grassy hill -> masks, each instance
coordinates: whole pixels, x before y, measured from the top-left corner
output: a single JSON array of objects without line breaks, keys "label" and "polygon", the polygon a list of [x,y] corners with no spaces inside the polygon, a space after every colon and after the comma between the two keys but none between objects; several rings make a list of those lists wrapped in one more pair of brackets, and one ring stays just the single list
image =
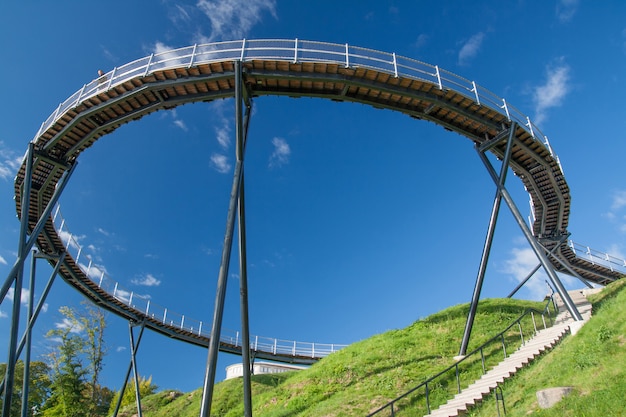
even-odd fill
[{"label": "grassy hill", "polygon": [[[364,416],[453,363],[453,356],[457,354],[469,305],[451,307],[400,330],[392,330],[352,345],[324,359],[307,370],[282,374],[252,376],[253,414],[260,417],[315,416]],[[504,386],[507,416],[523,415],[537,408],[535,394],[537,389],[563,385],[576,386],[576,393],[561,404],[607,401],[611,404],[619,404],[626,411],[625,399],[613,400],[614,396],[624,397],[626,382],[624,371],[615,363],[626,363],[625,343],[626,291],[618,291],[624,286],[620,284],[612,286],[599,295],[594,305],[594,317],[575,337],[566,339],[553,355],[545,355],[538,363]],[[480,303],[470,346],[471,350],[502,330],[528,308],[543,309],[544,303],[504,299],[489,299]],[[150,417],[173,416],[199,416],[201,393],[199,389],[190,393],[163,391],[142,400],[144,415]],[[211,416],[243,416],[242,379],[235,379],[216,384]],[[457,389],[454,375],[444,376],[431,389],[431,406],[443,402]],[[471,411],[476,416],[496,416],[494,399],[487,399],[481,408]],[[463,370],[462,382],[465,386],[480,376],[480,357],[472,369]],[[563,408],[550,415],[595,416],[620,415],[608,412],[596,414],[579,413],[581,405],[571,405],[575,410],[567,414]],[[426,409],[421,397],[410,404],[410,415],[423,415]],[[501,358],[501,351],[496,347],[487,353],[487,362],[495,365]],[[624,380],[615,388],[607,386],[607,376]],[[516,327],[507,337],[507,343],[513,343],[520,335]],[[132,416],[137,411],[130,407],[119,416]],[[582,380],[574,380],[573,375],[583,374]],[[533,327],[526,322],[525,328]]]}]

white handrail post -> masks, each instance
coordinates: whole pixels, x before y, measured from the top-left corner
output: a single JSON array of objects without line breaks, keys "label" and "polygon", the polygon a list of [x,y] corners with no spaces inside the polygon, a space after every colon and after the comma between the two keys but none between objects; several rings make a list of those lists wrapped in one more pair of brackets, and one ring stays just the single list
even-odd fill
[{"label": "white handrail post", "polygon": [[200,322],[198,331],[198,335],[201,335],[203,322],[201,320]]},{"label": "white handrail post", "polygon": [[257,351],[258,349],[258,336],[255,336],[255,341],[254,350]]},{"label": "white handrail post", "polygon": [[185,317],[186,316],[182,315],[180,328],[181,330],[184,329],[184,321]]},{"label": "white handrail post", "polygon": [[298,50],[298,38],[295,39],[294,52],[294,57],[293,62],[294,64],[297,63],[298,54],[297,56]]},{"label": "white handrail post", "polygon": [[113,296],[114,297],[116,297],[116,292],[118,287],[118,283],[116,282],[114,287]]},{"label": "white handrail post", "polygon": [[149,57],[148,63],[146,65],[146,69],[143,75],[143,77],[146,77],[149,71],[150,65],[151,65],[154,54],[155,53],[151,53],[151,55]]},{"label": "white handrail post", "polygon": [[296,342],[295,339],[293,343],[292,356],[294,356],[296,355]]},{"label": "white handrail post", "polygon": [[443,90],[443,87],[440,73],[438,65],[435,66],[436,71],[436,75],[440,91],[441,90]]},{"label": "white handrail post", "polygon": [[529,117],[528,116],[526,117],[527,121],[527,126],[528,126],[532,137],[535,138],[534,130],[533,129],[532,124]]},{"label": "white handrail post", "polygon": [[150,302],[150,300],[147,301],[146,310],[146,316],[150,315],[149,314]]},{"label": "white handrail post", "polygon": [[394,74],[395,78],[398,78],[398,74],[397,61],[395,52],[392,54],[393,58]]},{"label": "white handrail post", "polygon": [[480,100],[480,99],[475,81],[472,81],[473,89],[472,91],[475,93],[476,101],[479,106],[481,105]]},{"label": "white handrail post", "polygon": [[187,68],[189,69],[190,68],[193,66],[194,58],[196,53],[197,43],[195,43],[193,47],[192,52],[190,59],[190,62]]},{"label": "white handrail post", "polygon": [[89,273],[92,265],[92,259],[89,259],[89,265],[88,263],[87,269],[85,273],[87,277],[89,277]]},{"label": "white handrail post", "polygon": [[73,106],[74,108],[78,106],[79,103],[80,105],[80,100],[83,94],[86,87],[86,85],[85,83],[80,91],[79,95],[75,102]]},{"label": "white handrail post", "polygon": [[111,75],[106,89],[107,91],[111,88],[112,82],[115,76],[117,69],[117,67],[114,67],[113,72],[112,70]]},{"label": "white handrail post", "polygon": [[165,324],[166,320],[167,312],[167,308],[164,309],[163,324]]},{"label": "white handrail post", "polygon": [[274,339],[273,354],[276,355],[277,345],[277,339]]},{"label": "white handrail post", "polygon": [[98,286],[100,287],[98,288],[101,288],[104,276],[104,271],[102,271]]},{"label": "white handrail post", "polygon": [[236,334],[235,343],[235,347],[239,346],[238,345],[239,331],[237,331]]},{"label": "white handrail post", "polygon": [[246,42],[246,41],[245,37],[242,41],[242,45],[240,57],[240,61],[244,62],[244,54]]},{"label": "white handrail post", "polygon": [[132,301],[134,293],[131,291],[128,302],[128,306],[131,307],[132,305]]},{"label": "white handrail post", "polygon": [[350,65],[349,60],[349,46],[347,42],[345,45],[345,68],[349,68]]},{"label": "white handrail post", "polygon": [[504,109],[507,116],[508,121],[509,121],[510,123],[511,119],[508,107],[505,99],[503,97],[502,102],[503,100],[503,104],[502,108]]},{"label": "white handrail post", "polygon": [[312,352],[311,357],[314,358],[315,358],[315,343],[312,343]]}]

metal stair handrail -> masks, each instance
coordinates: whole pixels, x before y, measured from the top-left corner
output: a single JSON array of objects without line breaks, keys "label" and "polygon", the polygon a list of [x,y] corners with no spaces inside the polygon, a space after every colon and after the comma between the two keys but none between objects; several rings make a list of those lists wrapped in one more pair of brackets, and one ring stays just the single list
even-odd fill
[{"label": "metal stair handrail", "polygon": [[[517,325],[520,335],[521,345],[525,344],[524,336],[521,324],[522,320],[529,315],[531,316],[534,328],[534,333],[538,333],[534,313],[541,315],[544,329],[554,326],[553,314],[555,318],[558,312],[553,293],[546,298],[546,305],[542,311],[532,308],[527,308],[521,315],[502,331],[497,334],[462,358],[438,373],[431,377],[367,415],[369,417],[376,415],[386,410],[390,410],[392,416],[395,415],[395,404],[405,398],[424,387],[425,393],[426,406],[429,415],[431,413],[429,385],[442,376],[453,370],[455,371],[457,390],[459,394],[462,390],[460,376],[460,366],[470,358],[480,354],[482,367],[483,376],[486,372],[484,350],[490,345],[496,341],[501,341],[504,356],[505,360],[507,356],[505,340],[505,334]],[[545,319],[547,315],[550,325],[548,326]],[[550,305],[553,311],[551,313]]]}]

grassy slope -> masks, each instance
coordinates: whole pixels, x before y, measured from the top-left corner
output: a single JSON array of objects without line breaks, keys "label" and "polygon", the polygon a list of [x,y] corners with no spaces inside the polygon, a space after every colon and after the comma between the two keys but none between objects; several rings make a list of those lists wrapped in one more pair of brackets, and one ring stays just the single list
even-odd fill
[{"label": "grassy slope", "polygon": [[[626,415],[626,292],[626,280],[621,280],[608,286],[600,293],[591,298],[593,309],[593,317],[575,336],[566,338],[551,354],[545,355],[532,366],[523,370],[503,386],[507,417],[532,415],[543,417],[579,416],[590,417],[621,416]],[[561,386],[574,386],[574,392],[549,410],[540,410],[537,405],[536,392],[542,389]],[[469,414],[474,417],[497,415],[494,398],[487,398],[480,408]]]},{"label": "grassy slope", "polygon": [[[405,329],[389,331],[352,345],[326,358],[305,371],[274,375],[253,376],[253,414],[258,417],[299,416],[363,416],[401,394],[451,364],[458,351],[468,310],[468,304],[453,307],[416,322]],[[542,309],[543,303],[503,299],[482,301],[480,305],[473,332],[471,345],[477,346],[504,328],[520,315],[526,307]],[[176,396],[163,391],[145,399],[142,404],[146,415],[150,417],[173,416],[199,416],[201,389],[193,392]],[[222,382],[216,385],[211,416],[243,416],[241,378]],[[441,394],[441,402],[455,388],[454,375],[448,375],[434,389],[433,395]],[[474,373],[463,374],[467,384],[479,376],[479,371],[474,369]],[[422,398],[416,398],[410,409],[424,407]],[[495,351],[492,363],[499,361],[502,353]],[[519,338],[517,330],[513,330],[511,338]],[[134,415],[134,410],[128,409],[126,415]]]}]

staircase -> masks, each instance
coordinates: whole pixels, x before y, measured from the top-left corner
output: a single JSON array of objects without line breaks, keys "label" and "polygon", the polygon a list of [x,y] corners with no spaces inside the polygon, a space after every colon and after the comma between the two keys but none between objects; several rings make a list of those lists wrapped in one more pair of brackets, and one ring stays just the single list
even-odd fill
[{"label": "staircase", "polygon": [[583,323],[578,323],[574,321],[558,296],[555,297],[559,308],[559,313],[552,327],[537,332],[535,336],[499,364],[490,370],[478,380],[469,386],[439,408],[431,412],[427,417],[454,417],[464,415],[468,409],[478,403],[498,386],[542,353],[556,345],[565,335],[569,331],[573,334],[591,317],[591,306],[585,296],[595,290],[578,290],[569,292],[571,298],[583,317]]}]

